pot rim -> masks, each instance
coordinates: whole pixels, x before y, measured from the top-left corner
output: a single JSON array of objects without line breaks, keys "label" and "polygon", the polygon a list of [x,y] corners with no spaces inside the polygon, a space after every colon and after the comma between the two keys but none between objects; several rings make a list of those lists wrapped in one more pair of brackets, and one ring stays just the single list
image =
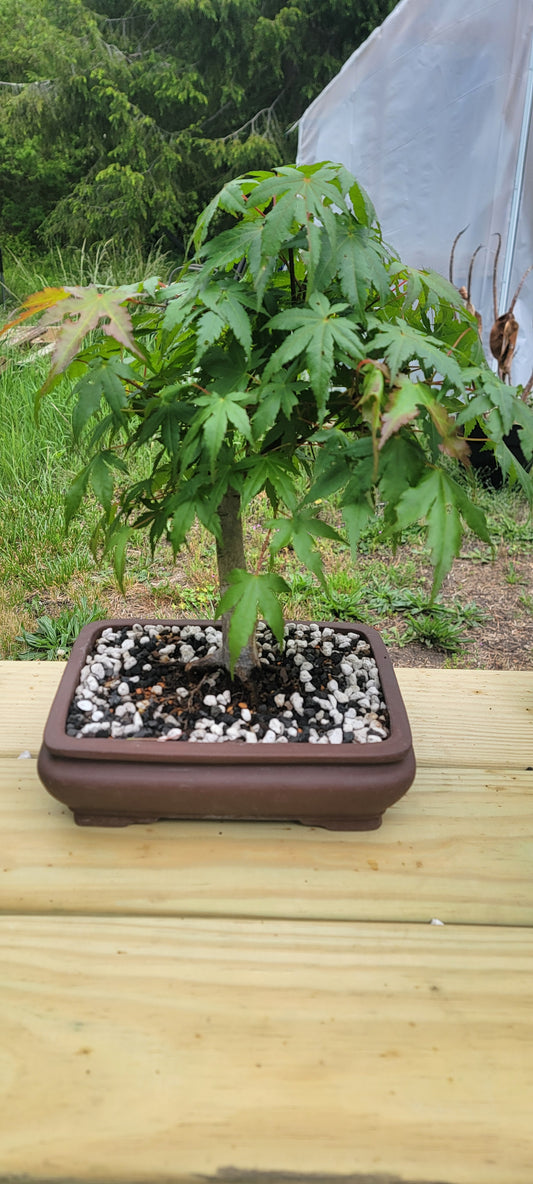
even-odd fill
[{"label": "pot rim", "polygon": [[[252,766],[266,764],[350,764],[354,765],[392,763],[402,760],[413,744],[410,725],[390,657],[379,633],[373,627],[357,622],[316,622],[320,628],[330,628],[339,633],[356,633],[369,642],[377,665],[390,722],[390,736],[377,744],[359,744],[331,746],[299,743],[250,745],[235,741],[226,741],[222,744],[188,744],[184,742],[162,742],[144,737],[123,739],[107,737],[77,738],[66,735],[67,714],[87,655],[105,628],[131,628],[134,624],[172,626],[196,625],[202,628],[217,622],[193,618],[111,618],[92,622],[83,627],[73,647],[52,704],[44,732],[44,743],[51,754],[59,757],[124,762],[214,766],[236,762]],[[307,624],[311,622],[298,621],[286,623]]]}]

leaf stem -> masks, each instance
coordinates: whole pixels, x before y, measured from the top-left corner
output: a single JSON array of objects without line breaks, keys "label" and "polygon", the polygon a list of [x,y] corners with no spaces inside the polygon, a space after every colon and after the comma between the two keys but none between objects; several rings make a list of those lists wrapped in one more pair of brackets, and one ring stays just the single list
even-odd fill
[{"label": "leaf stem", "polygon": [[272,533],[272,529],[269,529],[265,538],[262,545],[255,569],[255,574],[258,575],[263,565],[266,551],[267,551]]},{"label": "leaf stem", "polygon": [[292,305],[296,304],[297,297],[296,282],[294,263],[294,252],[293,248],[289,248],[288,257],[288,262],[290,279],[291,297],[291,303]]}]

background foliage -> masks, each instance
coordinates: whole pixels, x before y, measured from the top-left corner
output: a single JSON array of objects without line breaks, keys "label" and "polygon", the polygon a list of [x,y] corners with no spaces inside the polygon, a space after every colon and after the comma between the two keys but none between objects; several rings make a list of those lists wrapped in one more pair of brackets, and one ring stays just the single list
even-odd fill
[{"label": "background foliage", "polygon": [[198,213],[229,176],[290,161],[295,155],[296,134],[289,129],[345,60],[395,6],[395,0],[135,0],[38,0],[0,0],[0,245],[41,247],[51,241],[74,246],[115,237],[145,248],[162,237],[179,258]]}]

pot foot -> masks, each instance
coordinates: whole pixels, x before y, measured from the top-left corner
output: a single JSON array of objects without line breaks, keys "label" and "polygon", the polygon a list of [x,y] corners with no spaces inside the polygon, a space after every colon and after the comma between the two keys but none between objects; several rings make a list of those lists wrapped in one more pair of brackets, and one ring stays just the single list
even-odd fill
[{"label": "pot foot", "polygon": [[131,824],[147,824],[152,823],[157,820],[153,815],[147,816],[125,815],[116,815],[101,813],[97,813],[75,810],[73,812],[76,825],[83,826],[112,827],[116,828],[121,827],[125,827]]},{"label": "pot foot", "polygon": [[382,823],[382,815],[378,814],[373,816],[353,817],[341,817],[301,818],[297,821],[304,825],[318,827],[331,830],[344,831],[364,831],[378,829]]}]

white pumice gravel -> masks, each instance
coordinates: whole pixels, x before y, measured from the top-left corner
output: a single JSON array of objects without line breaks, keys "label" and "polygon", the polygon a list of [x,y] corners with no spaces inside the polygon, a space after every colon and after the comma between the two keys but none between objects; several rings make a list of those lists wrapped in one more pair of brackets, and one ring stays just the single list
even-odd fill
[{"label": "white pumice gravel", "polygon": [[257,632],[259,666],[249,685],[230,678],[228,672],[213,662],[195,669],[195,662],[217,654],[222,644],[221,632],[215,625],[132,625],[119,628],[105,627],[81,671],[67,721],[67,734],[79,738],[139,739],[146,738],[177,743],[252,743],[375,744],[389,738],[389,715],[382,695],[376,663],[366,640],[355,629],[340,633],[330,627],[304,623],[286,625],[285,644],[281,653],[269,628],[260,621]]}]

